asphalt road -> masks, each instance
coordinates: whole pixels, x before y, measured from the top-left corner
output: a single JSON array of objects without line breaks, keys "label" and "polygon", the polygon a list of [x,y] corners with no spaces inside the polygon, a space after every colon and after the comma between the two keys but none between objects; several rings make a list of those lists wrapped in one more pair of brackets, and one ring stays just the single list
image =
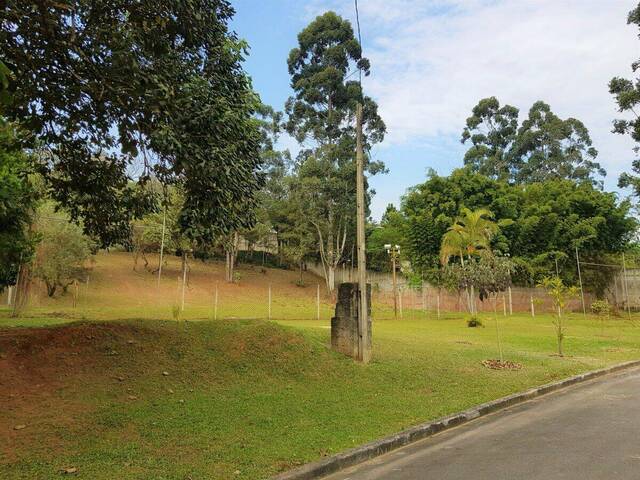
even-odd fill
[{"label": "asphalt road", "polygon": [[480,480],[506,480],[535,479],[543,480],[640,479],[640,368],[625,373],[593,381],[551,394],[485,417],[403,448],[326,478],[326,480],[455,480],[459,479]]}]

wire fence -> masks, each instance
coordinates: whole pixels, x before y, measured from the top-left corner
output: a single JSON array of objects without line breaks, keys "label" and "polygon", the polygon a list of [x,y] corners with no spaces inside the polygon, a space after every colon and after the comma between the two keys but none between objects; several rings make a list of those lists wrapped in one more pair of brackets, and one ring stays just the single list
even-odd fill
[{"label": "wire fence", "polygon": [[[238,265],[238,276],[233,284],[225,281],[224,262],[191,259],[185,276],[180,257],[166,256],[160,281],[157,274],[158,254],[148,254],[149,267],[145,268],[140,262],[134,271],[134,255],[124,252],[100,252],[85,276],[49,298],[44,282],[37,279],[31,279],[24,315],[37,315],[104,320],[126,318],[161,319],[220,319],[224,318],[247,319],[320,320],[326,322],[334,315],[335,297],[328,293],[323,279],[309,271],[299,274],[288,270],[245,264]],[[374,320],[437,318],[449,315],[466,315],[468,307],[465,292],[452,292],[425,284],[419,289],[410,288],[401,276],[397,280],[397,292],[395,296],[390,279],[384,274],[371,274],[369,280],[372,285],[372,315]],[[476,301],[478,313],[489,313],[534,315],[554,312],[553,300],[540,288],[513,287],[493,298]],[[619,268],[604,293],[615,311],[622,312],[636,310],[640,305],[640,270]],[[569,311],[590,313],[591,303],[599,297],[589,290],[589,285],[583,285],[584,309],[581,296],[571,299],[566,307]],[[9,288],[0,293],[0,304],[9,310],[15,301],[16,288]],[[337,277],[337,283],[348,281],[350,272],[345,269]],[[606,268],[584,262],[582,269]]]}]

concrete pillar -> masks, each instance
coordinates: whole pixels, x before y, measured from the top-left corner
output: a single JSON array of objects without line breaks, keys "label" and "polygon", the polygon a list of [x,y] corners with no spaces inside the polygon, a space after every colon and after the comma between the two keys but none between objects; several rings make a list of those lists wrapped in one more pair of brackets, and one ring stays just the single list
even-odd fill
[{"label": "concrete pillar", "polygon": [[[359,336],[358,327],[358,316],[359,292],[357,283],[341,283],[338,288],[335,315],[331,320],[331,344],[333,349],[353,358],[358,358],[358,340]],[[371,285],[367,283],[367,291],[368,321],[367,321],[369,348],[371,347]]]}]

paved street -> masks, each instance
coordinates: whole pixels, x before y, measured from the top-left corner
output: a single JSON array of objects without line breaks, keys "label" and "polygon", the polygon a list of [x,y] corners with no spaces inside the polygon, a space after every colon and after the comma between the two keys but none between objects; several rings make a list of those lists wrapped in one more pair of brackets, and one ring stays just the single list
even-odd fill
[{"label": "paved street", "polygon": [[640,370],[636,370],[588,383],[520,405],[422,441],[327,478],[327,480],[411,480],[424,479],[445,480],[464,479],[477,480],[560,479],[567,480],[616,479],[640,479]]}]

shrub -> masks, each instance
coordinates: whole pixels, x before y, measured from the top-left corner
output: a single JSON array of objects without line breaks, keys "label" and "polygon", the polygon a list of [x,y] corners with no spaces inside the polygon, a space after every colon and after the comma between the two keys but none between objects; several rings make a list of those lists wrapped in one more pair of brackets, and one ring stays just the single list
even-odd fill
[{"label": "shrub", "polygon": [[480,319],[474,316],[467,320],[467,326],[471,328],[482,327],[483,325]]}]

